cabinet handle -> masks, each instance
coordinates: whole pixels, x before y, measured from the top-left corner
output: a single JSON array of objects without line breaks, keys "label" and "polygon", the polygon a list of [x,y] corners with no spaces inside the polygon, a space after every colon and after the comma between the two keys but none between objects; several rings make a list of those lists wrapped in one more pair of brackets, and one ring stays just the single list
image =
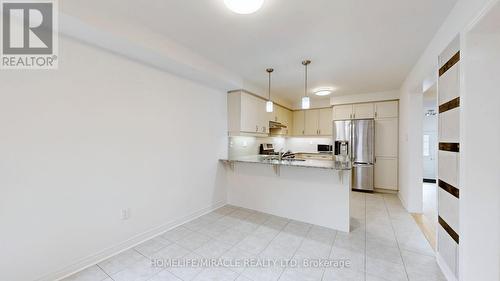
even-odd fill
[{"label": "cabinet handle", "polygon": [[356,114],[354,113],[353,115],[353,119],[355,119],[356,118]]},{"label": "cabinet handle", "polygon": [[375,117],[377,117],[377,112],[375,112]]},{"label": "cabinet handle", "polygon": [[318,135],[321,135],[321,130],[318,130]]},{"label": "cabinet handle", "polygon": [[305,133],[305,131],[303,129],[302,132],[303,136]]}]

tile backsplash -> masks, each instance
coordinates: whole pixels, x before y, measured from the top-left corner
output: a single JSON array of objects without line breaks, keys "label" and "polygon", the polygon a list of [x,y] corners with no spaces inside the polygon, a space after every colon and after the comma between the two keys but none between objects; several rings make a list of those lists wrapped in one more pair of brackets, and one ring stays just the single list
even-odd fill
[{"label": "tile backsplash", "polygon": [[309,138],[291,137],[287,138],[283,137],[256,137],[236,136],[234,137],[229,137],[229,156],[230,158],[254,155],[259,154],[259,148],[261,143],[273,143],[276,151],[279,151],[284,148],[293,152],[302,152],[313,153],[317,152],[317,144],[325,144],[332,145],[332,139],[327,137],[323,138]]},{"label": "tile backsplash", "polygon": [[327,137],[323,138],[309,138],[291,137],[293,138],[288,138],[286,142],[287,149],[292,151],[293,152],[300,152],[313,153],[317,152],[317,146],[318,144],[322,144],[331,145],[332,143],[332,138]]}]

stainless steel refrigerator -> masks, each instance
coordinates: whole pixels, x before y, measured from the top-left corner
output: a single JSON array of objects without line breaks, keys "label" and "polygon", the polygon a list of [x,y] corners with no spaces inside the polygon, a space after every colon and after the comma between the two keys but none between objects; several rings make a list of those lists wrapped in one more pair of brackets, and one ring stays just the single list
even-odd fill
[{"label": "stainless steel refrigerator", "polygon": [[352,189],[362,191],[374,191],[374,165],[375,155],[374,151],[375,143],[375,130],[374,119],[363,119],[361,120],[352,120],[334,121],[333,126],[333,132],[334,154],[339,157],[349,160],[353,163],[352,180]]}]

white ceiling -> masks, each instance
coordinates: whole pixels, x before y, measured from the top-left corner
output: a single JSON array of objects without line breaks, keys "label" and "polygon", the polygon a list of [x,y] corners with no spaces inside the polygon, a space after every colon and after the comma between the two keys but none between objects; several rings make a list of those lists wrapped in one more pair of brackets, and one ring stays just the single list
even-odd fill
[{"label": "white ceiling", "polygon": [[336,95],[374,92],[398,89],[416,61],[452,8],[456,0],[300,0],[267,0],[262,9],[253,15],[236,15],[224,7],[223,0],[144,0],[140,1],[122,0],[68,0],[61,3],[63,12],[94,24],[106,21],[124,22],[157,32],[237,74],[249,84],[263,89],[267,87],[266,67],[276,68],[273,77],[273,94],[292,103],[299,99],[304,90],[302,59],[308,58],[313,61],[310,67],[310,88],[328,86],[337,87]]}]

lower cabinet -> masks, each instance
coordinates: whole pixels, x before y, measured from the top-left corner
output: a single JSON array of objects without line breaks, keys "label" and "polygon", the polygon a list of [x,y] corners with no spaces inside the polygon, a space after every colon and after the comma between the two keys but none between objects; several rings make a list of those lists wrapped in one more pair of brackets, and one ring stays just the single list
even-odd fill
[{"label": "lower cabinet", "polygon": [[374,187],[379,189],[398,190],[398,162],[397,158],[387,157],[376,157],[374,183]]}]

